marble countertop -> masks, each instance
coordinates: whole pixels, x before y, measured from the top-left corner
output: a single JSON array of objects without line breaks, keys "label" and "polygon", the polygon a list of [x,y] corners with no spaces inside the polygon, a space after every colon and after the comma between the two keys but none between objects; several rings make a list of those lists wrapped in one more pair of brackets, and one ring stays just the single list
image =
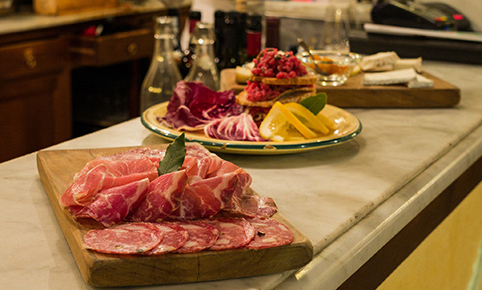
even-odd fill
[{"label": "marble countertop", "polygon": [[[53,28],[61,26],[79,23],[117,16],[138,14],[154,12],[166,8],[162,1],[156,0],[145,0],[147,1],[137,3],[128,1],[120,1],[120,6],[117,8],[105,9],[94,11],[89,11],[73,14],[69,14],[57,16],[41,15],[33,13],[21,13],[8,15],[0,18],[0,35],[30,31],[48,28]],[[182,1],[182,5],[191,5],[191,0]]]},{"label": "marble countertop", "polygon": [[[252,188],[262,195],[273,197],[279,207],[279,211],[309,238],[314,245],[315,259],[301,270],[258,277],[189,284],[143,287],[145,289],[335,289],[364,263],[476,160],[482,156],[482,66],[435,62],[423,62],[426,71],[461,88],[462,98],[458,106],[446,109],[347,109],[359,118],[363,125],[362,133],[353,140],[340,145],[298,154],[275,156],[218,155],[246,169],[253,177]],[[0,284],[9,289],[91,289],[82,278],[59,226],[37,172],[36,153],[28,155],[0,164],[0,215],[1,221]],[[124,123],[48,148],[61,149],[96,148],[156,144],[164,141],[144,128],[137,118]]]}]

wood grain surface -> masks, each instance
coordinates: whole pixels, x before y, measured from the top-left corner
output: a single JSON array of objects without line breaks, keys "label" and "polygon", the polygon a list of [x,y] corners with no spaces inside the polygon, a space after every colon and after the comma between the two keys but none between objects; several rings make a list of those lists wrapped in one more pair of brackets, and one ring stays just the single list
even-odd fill
[{"label": "wood grain surface", "polygon": [[62,209],[59,203],[59,197],[65,191],[72,181],[74,174],[81,170],[87,162],[97,157],[110,155],[124,151],[133,147],[118,148],[39,151],[37,155],[38,171],[53,209],[81,273],[86,282],[94,286],[125,286],[163,284],[193,282],[236,278],[270,274],[299,268],[311,261],[313,254],[313,248],[309,239],[305,236],[280,214],[276,213],[273,218],[289,226],[293,233],[295,238],[291,244],[279,247],[257,250],[239,249],[220,251],[204,251],[186,254],[168,254],[156,256],[121,255],[98,253],[90,250],[84,249],[82,245],[84,235],[88,230],[100,227],[90,219],[74,220],[68,211]]},{"label": "wood grain surface", "polygon": [[[436,77],[424,71],[422,75],[432,80],[435,85],[431,88],[424,88],[416,89],[401,85],[375,86],[364,86],[362,83],[363,73],[350,77],[345,84],[335,87],[324,87],[317,85],[317,92],[325,92],[328,97],[327,102],[332,105],[343,108],[442,108],[453,107],[459,103],[461,97],[459,88],[442,79]],[[221,72],[221,90],[233,90],[237,93],[241,92],[246,86],[235,82],[235,69],[226,69]]]}]

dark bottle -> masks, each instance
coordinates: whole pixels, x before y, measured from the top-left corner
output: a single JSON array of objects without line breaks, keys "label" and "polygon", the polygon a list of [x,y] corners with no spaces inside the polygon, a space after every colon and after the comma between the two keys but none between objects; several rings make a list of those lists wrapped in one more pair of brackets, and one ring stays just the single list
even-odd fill
[{"label": "dark bottle", "polygon": [[258,55],[261,50],[262,44],[262,15],[249,15],[247,19],[247,27],[246,31],[247,41],[247,50],[248,60],[250,61]]},{"label": "dark bottle", "polygon": [[224,37],[223,34],[224,24],[225,12],[221,10],[216,10],[214,16],[214,22],[215,42],[214,46],[215,54],[215,63],[217,64],[218,70],[219,72],[221,69],[221,63],[220,63],[223,57],[222,55],[223,51],[224,41],[223,42]]},{"label": "dark bottle", "polygon": [[180,29],[179,10],[175,8],[171,8],[167,10],[167,14],[172,24],[173,28],[173,32],[174,38],[172,39],[173,55],[182,77],[184,77],[190,70],[184,66],[183,61],[184,53],[181,46],[180,41]]},{"label": "dark bottle", "polygon": [[245,63],[248,59],[247,48],[247,36],[246,32],[247,28],[247,22],[248,14],[245,12],[240,12],[238,15],[238,29],[239,45],[238,52],[239,58],[239,62],[241,65]]},{"label": "dark bottle", "polygon": [[193,58],[195,58],[195,54],[196,40],[194,36],[194,31],[197,25],[200,21],[202,15],[200,11],[190,11],[189,16],[189,39],[188,48],[185,50],[181,59],[181,73],[184,79],[187,75],[192,67]]},{"label": "dark bottle", "polygon": [[280,48],[279,47],[279,42],[280,34],[279,30],[280,26],[280,19],[276,17],[267,17],[266,23],[267,21],[266,36],[266,47]]},{"label": "dark bottle", "polygon": [[240,46],[239,27],[239,12],[235,11],[230,11],[225,14],[224,22],[223,37],[222,58],[220,64],[221,69],[234,68],[240,64],[239,53]]}]

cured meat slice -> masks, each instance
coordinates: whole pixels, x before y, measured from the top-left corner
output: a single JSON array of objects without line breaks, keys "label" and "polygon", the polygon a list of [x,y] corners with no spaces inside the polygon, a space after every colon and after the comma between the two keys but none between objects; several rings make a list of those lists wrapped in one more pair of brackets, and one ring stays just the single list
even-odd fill
[{"label": "cured meat slice", "polygon": [[261,197],[257,195],[250,191],[248,191],[242,195],[234,195],[232,201],[229,206],[225,210],[234,214],[239,214],[247,217],[256,218],[268,218],[272,216],[277,211],[277,207],[273,199],[268,197]]},{"label": "cured meat slice", "polygon": [[[81,205],[86,204],[91,201],[94,197],[96,193],[102,189],[103,182],[107,173],[107,167],[104,165],[98,165],[87,171],[85,174],[76,176],[74,181],[66,191],[62,194],[60,198],[60,202],[61,206],[65,207],[75,205]],[[88,202],[79,202],[87,199]]]},{"label": "cured meat slice", "polygon": [[167,222],[161,223],[154,223],[154,225],[158,227],[163,233],[163,239],[161,243],[154,248],[144,253],[146,254],[153,255],[157,255],[177,250],[185,244],[188,238],[188,232],[182,227],[173,223]]},{"label": "cured meat slice", "polygon": [[98,193],[93,201],[84,207],[78,206],[72,206],[68,208],[74,217],[90,217],[102,223],[106,227],[108,227],[123,221],[138,201],[143,199],[147,191],[149,184],[149,179],[146,178],[139,181],[137,181],[124,185],[103,190]]},{"label": "cured meat slice", "polygon": [[152,162],[149,158],[145,157],[141,159],[121,160],[113,160],[98,158],[91,161],[74,177],[74,181],[62,195],[60,199],[60,204],[64,207],[75,205],[85,205],[89,203],[94,199],[97,192],[101,190],[126,184],[131,182],[140,180],[146,178],[153,180],[158,176],[156,163]]},{"label": "cured meat slice", "polygon": [[169,216],[176,219],[185,219],[210,218],[226,207],[230,207],[233,199],[234,195],[242,196],[251,183],[251,178],[248,173],[234,164],[224,160],[215,155],[211,155],[200,159],[190,159],[186,170],[188,177],[188,183],[182,196],[179,208]]},{"label": "cured meat slice", "polygon": [[101,157],[102,159],[115,160],[130,160],[141,159],[147,157],[154,163],[158,164],[161,159],[165,157],[165,149],[153,149],[146,147],[136,148],[112,155]]},{"label": "cured meat slice", "polygon": [[186,253],[195,252],[210,248],[217,240],[219,236],[219,231],[213,226],[205,222],[201,221],[175,221],[174,223],[182,227],[187,230],[189,235],[188,239],[184,245],[175,252]]},{"label": "cured meat slice", "polygon": [[104,181],[103,188],[107,188],[124,184],[137,180],[145,178],[150,178],[151,180],[157,177],[157,171],[158,163],[154,162],[146,156],[141,157],[143,158],[120,160],[122,159],[115,160],[117,159],[112,160],[103,158],[98,158],[88,162],[84,168],[77,174],[82,176],[85,172],[98,165],[105,165],[108,173]]},{"label": "cured meat slice", "polygon": [[255,228],[257,233],[252,241],[245,246],[246,248],[251,249],[261,249],[280,246],[284,245],[289,244],[295,239],[290,229],[285,225],[273,219],[259,219],[247,219]]},{"label": "cured meat slice", "polygon": [[215,218],[217,219],[208,220],[207,222],[212,225],[216,227],[219,231],[219,237],[214,245],[210,247],[210,250],[222,250],[238,248],[244,246],[250,242],[254,238],[256,231],[254,227],[247,221],[243,218]]},{"label": "cured meat slice", "polygon": [[187,183],[187,177],[185,169],[171,173],[162,175],[151,182],[146,196],[128,218],[128,219],[133,221],[154,222],[159,222],[166,218],[170,214],[179,207],[181,195],[185,191],[185,187]]},{"label": "cured meat slice", "polygon": [[193,143],[186,143],[186,155],[198,158],[201,158],[206,157],[212,155],[216,155],[210,152],[210,151],[200,144],[195,142]]},{"label": "cured meat slice", "polygon": [[84,246],[89,249],[104,253],[119,254],[136,254],[143,253],[152,249],[161,243],[164,234],[155,225],[144,223],[128,223],[108,228],[91,230],[84,236]]},{"label": "cured meat slice", "polygon": [[179,208],[177,209],[169,215],[171,218],[184,220],[188,219],[209,218],[216,214],[229,203],[237,185],[237,177],[235,172],[226,174],[206,179],[203,179],[187,185],[182,195]]}]

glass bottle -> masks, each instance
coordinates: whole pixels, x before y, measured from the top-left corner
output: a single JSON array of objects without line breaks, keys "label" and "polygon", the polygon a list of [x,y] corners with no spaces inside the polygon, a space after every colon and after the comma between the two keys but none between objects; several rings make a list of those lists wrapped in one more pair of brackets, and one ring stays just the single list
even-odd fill
[{"label": "glass bottle", "polygon": [[182,51],[182,50],[180,42],[180,25],[179,14],[179,10],[175,8],[169,8],[167,14],[171,19],[172,24],[173,28],[173,33],[174,37],[172,41],[173,41],[173,50],[176,51]]},{"label": "glass bottle", "polygon": [[186,77],[184,81],[200,81],[207,87],[215,91],[219,90],[220,86],[218,71],[214,59],[214,42],[215,38],[213,25],[205,23],[197,23],[194,34],[196,40],[195,57],[189,73]]},{"label": "glass bottle", "polygon": [[177,83],[182,79],[177,65],[174,59],[172,45],[174,36],[172,23],[169,17],[162,16],[156,19],[155,34],[154,33],[155,43],[154,52],[151,63],[141,88],[140,99],[140,111],[141,113],[148,108],[154,105],[162,102],[169,101],[171,96],[172,96]]}]

